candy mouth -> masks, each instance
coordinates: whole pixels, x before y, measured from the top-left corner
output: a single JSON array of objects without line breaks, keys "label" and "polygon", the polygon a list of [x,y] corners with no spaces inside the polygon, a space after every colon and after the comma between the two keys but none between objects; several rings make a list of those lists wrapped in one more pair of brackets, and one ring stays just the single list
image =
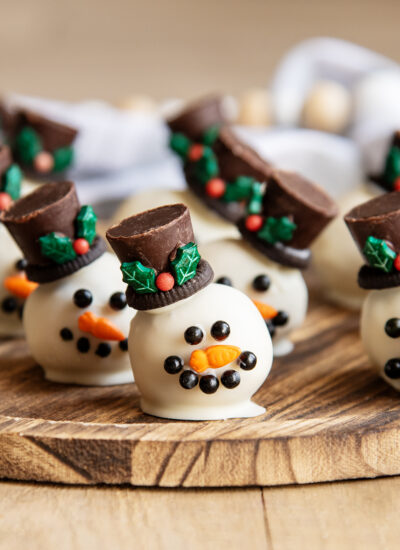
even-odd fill
[{"label": "candy mouth", "polygon": [[[78,352],[83,353],[88,353],[92,348],[92,344],[90,339],[84,336],[80,337],[75,340],[73,332],[69,328],[65,327],[60,330],[61,339],[66,342],[70,342],[73,343],[74,341]],[[108,357],[112,353],[113,349],[116,349],[117,345],[112,346],[109,342],[98,342],[94,349],[94,353],[98,356],[102,358]],[[118,341],[118,348],[124,352],[128,350],[128,341],[125,337],[124,339]]]}]

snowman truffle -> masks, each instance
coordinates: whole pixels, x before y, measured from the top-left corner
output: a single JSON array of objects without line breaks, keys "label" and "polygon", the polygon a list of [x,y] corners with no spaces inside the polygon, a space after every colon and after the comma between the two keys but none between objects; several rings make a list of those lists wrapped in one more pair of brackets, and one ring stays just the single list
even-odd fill
[{"label": "snowman truffle", "polygon": [[225,240],[204,245],[201,250],[213,265],[216,282],[225,285],[231,285],[247,294],[254,302],[271,333],[275,356],[285,355],[294,349],[289,337],[293,330],[302,324],[306,314],[308,298],[307,288],[300,271],[308,266],[311,254],[308,247],[318,234],[336,214],[336,205],[323,190],[296,174],[280,171],[274,171],[269,179],[260,214],[248,215],[238,223],[243,239],[235,241]]},{"label": "snowman truffle", "polygon": [[400,321],[399,317],[400,307],[400,193],[392,192],[373,199],[352,209],[345,217],[345,221],[363,257],[365,263],[359,271],[358,284],[363,288],[369,291],[362,308],[361,321],[361,336],[364,347],[371,361],[385,380],[396,389],[400,391]]},{"label": "snowman truffle", "polygon": [[129,324],[134,312],[127,307],[123,285],[120,280],[117,258],[105,251],[105,243],[96,233],[96,217],[91,206],[80,206],[73,182],[47,183],[16,202],[6,211],[2,213],[1,219],[22,251],[26,260],[25,271],[30,280],[40,284],[28,298],[25,305],[23,320],[27,341],[33,357],[44,370],[46,378],[58,382],[92,385],[107,385],[131,382],[132,377],[127,350],[127,336]]},{"label": "snowman truffle", "polygon": [[121,261],[124,280],[128,285],[127,300],[129,305],[139,310],[132,323],[128,341],[129,353],[136,382],[141,393],[141,408],[146,413],[166,418],[188,420],[205,420],[255,416],[264,412],[263,408],[252,402],[251,398],[268,375],[272,362],[272,345],[268,331],[254,304],[244,294],[232,288],[211,284],[213,272],[207,261],[201,258],[195,243],[188,208],[181,203],[153,209],[126,219],[108,230],[107,238]]}]

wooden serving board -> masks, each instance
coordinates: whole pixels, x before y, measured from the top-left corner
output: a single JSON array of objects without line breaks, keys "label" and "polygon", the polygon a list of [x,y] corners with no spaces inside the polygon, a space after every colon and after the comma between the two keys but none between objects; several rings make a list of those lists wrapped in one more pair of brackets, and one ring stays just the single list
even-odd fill
[{"label": "wooden serving board", "polygon": [[258,418],[208,422],[167,421],[142,414],[138,407],[138,394],[135,384],[105,388],[66,386],[45,381],[41,370],[30,357],[24,341],[8,341],[0,344],[0,478],[81,484],[131,484],[140,486],[201,487],[274,485],[316,482],[400,474],[400,396],[382,381],[369,365],[358,337],[358,316],[323,304],[313,304],[303,328],[297,332],[295,353],[275,361],[270,375],[254,399],[267,408],[266,414]]}]

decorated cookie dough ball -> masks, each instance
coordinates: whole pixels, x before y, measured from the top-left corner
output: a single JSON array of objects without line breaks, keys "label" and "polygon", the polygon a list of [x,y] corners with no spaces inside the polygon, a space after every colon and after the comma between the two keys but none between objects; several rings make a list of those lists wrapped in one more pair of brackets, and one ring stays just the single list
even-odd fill
[{"label": "decorated cookie dough ball", "polygon": [[336,133],[340,133],[344,131],[350,122],[351,108],[351,97],[350,93],[344,86],[337,82],[327,80],[317,82],[310,91],[304,103],[302,115],[302,122],[306,127],[327,132]]},{"label": "decorated cookie dough ball", "polygon": [[[227,286],[210,284],[213,277],[211,266],[200,255],[195,244],[188,210],[182,203],[154,209],[129,218],[108,230],[107,237],[122,263],[121,268],[128,286],[127,293],[128,304],[139,310],[132,323],[129,338],[129,353],[136,382],[141,393],[141,407],[144,412],[166,418],[189,420],[206,420],[255,416],[264,412],[263,408],[252,402],[251,398],[268,375],[272,362],[272,345],[268,331],[254,304],[243,293]],[[174,285],[164,285],[164,281],[171,282],[172,277]]]},{"label": "decorated cookie dough ball", "polygon": [[135,313],[127,305],[117,259],[105,251],[105,243],[96,234],[96,217],[91,206],[80,206],[74,185],[68,182],[46,184],[15,203],[2,217],[5,225],[23,252],[26,259],[25,269],[29,279],[40,284],[26,300],[23,320],[27,341],[33,357],[44,370],[46,378],[58,382],[92,385],[107,385],[125,383],[133,380],[127,350],[127,339],[130,321]]}]

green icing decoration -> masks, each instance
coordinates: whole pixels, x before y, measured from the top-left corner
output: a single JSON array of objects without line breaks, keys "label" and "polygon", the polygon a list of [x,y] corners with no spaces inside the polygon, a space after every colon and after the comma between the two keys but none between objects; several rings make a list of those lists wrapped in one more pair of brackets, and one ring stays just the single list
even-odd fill
[{"label": "green icing decoration", "polygon": [[218,138],[220,127],[220,125],[214,125],[209,128],[203,133],[202,141],[204,145],[208,145],[209,146],[213,145],[217,138]]},{"label": "green icing decoration", "polygon": [[182,247],[178,248],[176,258],[171,263],[175,275],[175,279],[178,285],[181,286],[196,275],[197,266],[201,258],[195,243],[191,242]]},{"label": "green icing decoration", "polygon": [[91,246],[96,235],[96,227],[97,217],[91,205],[87,205],[82,207],[76,219],[77,238],[83,238],[87,240]]},{"label": "green icing decoration", "polygon": [[8,193],[13,200],[17,200],[20,196],[22,176],[22,173],[18,165],[12,164],[5,172],[2,177],[2,183],[1,187],[2,191]]},{"label": "green icing decoration", "polygon": [[53,171],[56,172],[62,171],[70,167],[73,162],[74,158],[74,151],[72,147],[66,147],[58,148],[53,152],[53,156],[54,164]]},{"label": "green icing decoration", "polygon": [[42,254],[55,262],[55,263],[60,264],[70,261],[76,258],[76,254],[74,250],[72,241],[69,237],[52,232],[52,233],[46,235],[39,238]]},{"label": "green icing decoration", "polygon": [[203,154],[202,158],[197,161],[194,166],[195,174],[196,179],[200,181],[201,183],[206,184],[211,178],[216,177],[219,173],[219,167],[217,158],[211,148],[207,146],[204,146]]},{"label": "green icing decoration", "polygon": [[254,178],[249,177],[245,176],[239,176],[232,182],[227,185],[225,193],[223,197],[224,202],[234,202],[244,200],[249,200],[252,193],[253,185],[255,182]]},{"label": "green icing decoration", "polygon": [[28,126],[22,129],[19,133],[16,138],[15,145],[17,155],[21,162],[28,165],[32,164],[35,157],[38,153],[42,151],[42,144],[40,139],[38,135],[34,129]]},{"label": "green icing decoration", "polygon": [[182,133],[172,133],[169,144],[171,149],[184,159],[186,158],[190,147],[192,144],[190,140]]},{"label": "green icing decoration", "polygon": [[396,178],[400,176],[400,149],[397,147],[391,147],[391,148],[386,158],[384,173],[384,180],[392,184],[395,182]]},{"label": "green icing decoration", "polygon": [[248,203],[247,210],[249,214],[257,214],[261,213],[262,209],[263,189],[262,183],[254,182],[252,186],[250,199]]},{"label": "green icing decoration", "polygon": [[389,246],[384,240],[369,236],[366,241],[363,252],[367,259],[370,265],[374,267],[382,270],[389,274],[392,270],[394,261],[397,255]]},{"label": "green icing decoration", "polygon": [[294,231],[297,227],[295,223],[291,221],[288,217],[285,216],[280,218],[268,217],[265,221],[263,226],[261,230],[257,233],[258,237],[264,240],[270,244],[275,244],[276,242],[289,241],[292,239]]},{"label": "green icing decoration", "polygon": [[138,294],[156,293],[158,291],[155,282],[156,277],[154,269],[146,267],[139,261],[132,262],[126,262],[122,263],[121,268],[123,275],[123,281],[134,289],[134,291]]}]

